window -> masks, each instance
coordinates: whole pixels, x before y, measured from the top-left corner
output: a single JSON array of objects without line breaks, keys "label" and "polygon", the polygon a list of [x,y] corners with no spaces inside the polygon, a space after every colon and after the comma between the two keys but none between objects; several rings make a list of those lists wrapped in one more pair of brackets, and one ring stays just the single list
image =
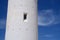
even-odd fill
[{"label": "window", "polygon": [[25,23],[27,20],[27,13],[24,13],[23,17],[24,15],[24,18],[23,19]]}]

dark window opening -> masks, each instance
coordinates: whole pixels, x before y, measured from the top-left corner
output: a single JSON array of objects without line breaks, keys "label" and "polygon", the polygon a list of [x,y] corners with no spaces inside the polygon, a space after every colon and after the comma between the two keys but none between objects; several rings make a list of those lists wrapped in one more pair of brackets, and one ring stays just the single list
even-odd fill
[{"label": "dark window opening", "polygon": [[24,21],[27,20],[27,13],[24,13]]}]

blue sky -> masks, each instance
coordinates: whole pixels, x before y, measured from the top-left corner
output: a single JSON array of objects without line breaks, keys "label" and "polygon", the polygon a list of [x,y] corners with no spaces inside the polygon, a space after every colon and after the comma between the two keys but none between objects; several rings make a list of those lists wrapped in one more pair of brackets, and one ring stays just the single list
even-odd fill
[{"label": "blue sky", "polygon": [[[60,15],[60,0],[38,0],[38,40],[60,40],[60,17],[59,19]],[[7,10],[7,6],[8,0],[0,0],[0,40],[4,40],[5,30],[6,26],[6,22]]]}]

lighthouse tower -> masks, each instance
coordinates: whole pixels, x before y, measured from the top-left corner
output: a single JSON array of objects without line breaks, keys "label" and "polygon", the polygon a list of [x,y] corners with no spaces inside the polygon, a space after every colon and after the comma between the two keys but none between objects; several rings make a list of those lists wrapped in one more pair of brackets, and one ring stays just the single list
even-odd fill
[{"label": "lighthouse tower", "polygon": [[6,33],[5,37],[5,40],[38,40],[38,30],[37,21],[38,23],[37,18],[37,0],[8,0],[8,5],[7,18],[6,31],[5,35]]}]

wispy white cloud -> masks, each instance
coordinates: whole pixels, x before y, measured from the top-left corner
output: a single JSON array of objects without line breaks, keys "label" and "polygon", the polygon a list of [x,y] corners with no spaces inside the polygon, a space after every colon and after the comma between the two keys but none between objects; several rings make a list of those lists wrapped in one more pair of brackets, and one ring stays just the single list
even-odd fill
[{"label": "wispy white cloud", "polygon": [[6,20],[4,19],[0,19],[0,29],[4,29],[6,24]]},{"label": "wispy white cloud", "polygon": [[59,16],[55,15],[54,16],[55,11],[51,9],[46,9],[48,10],[40,10],[38,13],[38,25],[43,26],[48,26],[54,24],[56,24],[60,22],[60,17],[59,19],[60,14]]},{"label": "wispy white cloud", "polygon": [[53,35],[44,35],[44,37],[53,37]]},{"label": "wispy white cloud", "polygon": [[54,35],[46,34],[44,35],[39,36],[41,37],[50,38],[50,37],[54,37]]}]

